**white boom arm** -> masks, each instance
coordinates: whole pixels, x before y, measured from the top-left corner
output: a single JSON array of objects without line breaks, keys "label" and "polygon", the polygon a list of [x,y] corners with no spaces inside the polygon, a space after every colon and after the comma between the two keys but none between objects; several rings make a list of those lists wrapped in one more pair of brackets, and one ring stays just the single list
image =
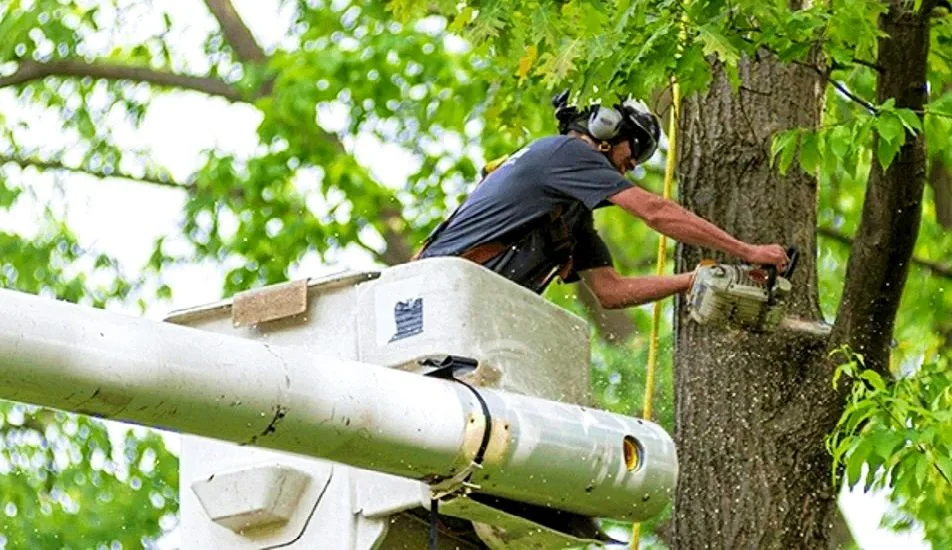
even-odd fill
[{"label": "white boom arm", "polygon": [[463,478],[481,449],[484,460],[467,479],[479,492],[583,515],[641,520],[659,512],[669,501],[678,469],[673,441],[660,427],[645,421],[588,408],[487,389],[471,389],[459,383],[232,337],[83,307],[9,291],[0,291],[0,397],[245,444],[292,452],[429,482]]}]

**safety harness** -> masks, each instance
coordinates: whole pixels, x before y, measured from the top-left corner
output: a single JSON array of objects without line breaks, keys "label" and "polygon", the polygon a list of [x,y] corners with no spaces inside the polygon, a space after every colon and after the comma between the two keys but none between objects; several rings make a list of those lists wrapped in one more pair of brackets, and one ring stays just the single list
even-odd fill
[{"label": "safety harness", "polygon": [[[572,271],[575,243],[571,229],[565,221],[564,210],[561,205],[557,205],[546,215],[523,224],[499,239],[477,244],[456,255],[481,265],[485,265],[502,254],[508,249],[518,250],[522,241],[530,236],[535,231],[544,230],[546,259],[555,259],[555,267],[545,272],[540,279],[528,281],[516,281],[534,289],[543,289],[557,276],[565,280]],[[445,219],[426,237],[417,253],[410,260],[418,260],[426,250],[446,229],[462,208],[462,203],[450,216]],[[483,170],[483,177],[477,185],[482,184],[486,177],[502,165],[509,156],[508,155],[487,163]]]}]

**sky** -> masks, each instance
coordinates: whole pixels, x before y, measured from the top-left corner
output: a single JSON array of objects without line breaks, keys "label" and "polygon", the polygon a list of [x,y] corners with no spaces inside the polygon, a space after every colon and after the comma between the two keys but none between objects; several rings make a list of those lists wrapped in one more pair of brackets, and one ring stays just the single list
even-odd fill
[{"label": "sky", "polygon": [[[143,265],[151,252],[154,237],[175,233],[185,198],[184,193],[171,189],[139,185],[120,180],[98,180],[90,177],[70,175],[65,177],[32,176],[33,191],[39,195],[59,192],[68,208],[68,219],[86,246],[109,251],[127,266]],[[155,101],[142,129],[126,138],[129,142],[148,147],[159,164],[168,167],[177,179],[182,179],[199,166],[201,150],[212,148],[248,155],[257,147],[255,129],[260,117],[254,109],[189,92],[163,96]],[[882,497],[846,492],[841,497],[841,507],[859,546],[868,550],[926,548],[918,533],[899,535],[878,527],[886,505]],[[205,264],[172,268],[165,276],[174,293],[171,302],[152,305],[144,315],[159,320],[172,310],[218,301],[225,269],[221,266]],[[364,136],[346,143],[382,180],[396,184],[412,170],[412,159],[406,154]],[[279,13],[275,0],[235,0],[234,4],[261,43],[267,45],[279,45],[285,34],[287,15]],[[201,36],[215,24],[202,2],[175,2],[171,0],[154,0],[151,4],[171,11],[175,21],[189,21],[179,29],[178,43],[199,53]],[[373,269],[374,265],[366,254],[355,253],[342,256],[347,265],[324,266],[315,258],[306,259],[292,270],[292,279],[318,275],[342,269]],[[21,207],[0,224],[2,228],[28,228],[37,212]],[[321,120],[330,130],[343,124],[340,112],[322,111]],[[170,447],[177,450],[177,436],[169,433],[167,440]],[[47,135],[55,135],[55,121],[48,121]],[[116,306],[118,310],[138,315],[136,308]],[[0,94],[0,106],[8,104],[10,98]],[[163,546],[175,547],[175,539],[170,539]]]}]

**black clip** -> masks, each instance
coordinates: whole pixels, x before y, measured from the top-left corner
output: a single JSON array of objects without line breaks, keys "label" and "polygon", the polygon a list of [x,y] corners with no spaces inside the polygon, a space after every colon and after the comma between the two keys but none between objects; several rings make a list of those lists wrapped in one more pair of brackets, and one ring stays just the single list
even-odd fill
[{"label": "black clip", "polygon": [[478,363],[476,359],[468,357],[449,355],[440,360],[430,358],[423,360],[420,364],[427,367],[432,367],[434,369],[424,374],[425,376],[442,379],[457,379],[470,373],[476,370]]}]

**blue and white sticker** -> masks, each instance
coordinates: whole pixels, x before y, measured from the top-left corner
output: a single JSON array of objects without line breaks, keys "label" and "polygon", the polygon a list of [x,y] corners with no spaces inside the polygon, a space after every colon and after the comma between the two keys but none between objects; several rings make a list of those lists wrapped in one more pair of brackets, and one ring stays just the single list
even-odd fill
[{"label": "blue and white sticker", "polygon": [[421,276],[408,279],[378,285],[375,290],[376,341],[379,346],[400,341],[422,334],[424,330],[424,317],[425,301],[422,290],[423,282]]},{"label": "blue and white sticker", "polygon": [[389,343],[423,333],[423,298],[419,297],[397,302],[395,305],[393,314],[396,327],[394,335],[390,338]]}]

